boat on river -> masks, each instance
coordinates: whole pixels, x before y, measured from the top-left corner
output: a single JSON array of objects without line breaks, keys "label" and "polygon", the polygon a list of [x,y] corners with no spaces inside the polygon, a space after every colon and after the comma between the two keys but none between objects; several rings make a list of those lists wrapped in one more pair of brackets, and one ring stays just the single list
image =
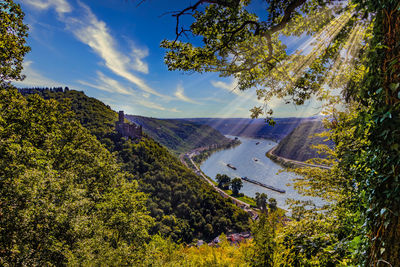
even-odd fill
[{"label": "boat on river", "polygon": [[247,177],[241,177],[242,180],[258,185],[269,189],[280,193],[284,193],[287,191],[268,185],[267,185],[258,181],[251,179]]},{"label": "boat on river", "polygon": [[238,169],[234,166],[228,163],[227,166],[232,169],[235,170],[236,170]]}]

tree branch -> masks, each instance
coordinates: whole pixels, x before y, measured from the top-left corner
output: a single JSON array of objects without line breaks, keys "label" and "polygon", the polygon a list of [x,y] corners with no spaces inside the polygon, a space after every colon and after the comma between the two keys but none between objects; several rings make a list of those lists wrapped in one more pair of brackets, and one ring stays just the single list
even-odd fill
[{"label": "tree branch", "polygon": [[175,41],[177,41],[180,36],[184,31],[179,31],[179,20],[182,15],[188,15],[193,13],[187,13],[189,10],[189,12],[193,12],[202,4],[208,3],[209,4],[216,4],[221,6],[228,7],[232,5],[230,2],[231,1],[223,0],[200,0],[195,3],[195,4],[184,9],[172,15],[174,17],[176,17],[176,37]]}]

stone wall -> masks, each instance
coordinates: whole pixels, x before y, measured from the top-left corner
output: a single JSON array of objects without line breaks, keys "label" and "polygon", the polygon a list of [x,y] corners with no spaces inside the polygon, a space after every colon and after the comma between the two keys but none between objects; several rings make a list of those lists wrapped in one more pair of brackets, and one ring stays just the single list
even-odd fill
[{"label": "stone wall", "polygon": [[119,111],[119,119],[117,123],[116,121],[116,130],[123,136],[131,138],[138,138],[142,137],[142,126],[124,122],[124,113],[123,111]]}]

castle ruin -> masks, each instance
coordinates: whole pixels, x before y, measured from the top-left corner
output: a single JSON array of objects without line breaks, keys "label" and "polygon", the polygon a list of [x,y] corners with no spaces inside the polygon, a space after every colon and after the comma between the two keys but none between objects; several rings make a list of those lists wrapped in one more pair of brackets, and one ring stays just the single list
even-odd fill
[{"label": "castle ruin", "polygon": [[140,125],[133,124],[124,122],[124,111],[119,111],[119,119],[116,123],[116,128],[117,132],[121,134],[122,136],[132,138],[138,138],[142,137],[142,126]]}]

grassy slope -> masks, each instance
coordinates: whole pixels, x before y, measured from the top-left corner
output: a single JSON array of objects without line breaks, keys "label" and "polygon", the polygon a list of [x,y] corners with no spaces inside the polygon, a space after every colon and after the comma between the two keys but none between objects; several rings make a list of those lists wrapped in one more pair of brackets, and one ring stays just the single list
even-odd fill
[{"label": "grassy slope", "polygon": [[222,145],[228,143],[229,139],[225,137],[218,131],[207,125],[201,125],[190,121],[170,119],[158,119],[140,116],[127,115],[126,118],[131,121],[141,125],[146,133],[155,140],[159,142],[175,153],[179,153],[186,152],[198,147],[208,146],[214,144]]},{"label": "grassy slope", "polygon": [[[316,150],[312,149],[310,145],[315,145],[323,143],[323,138],[313,136],[314,134],[319,133],[326,131],[321,121],[310,121],[306,122],[303,122],[284,138],[280,141],[275,151],[276,155],[286,158],[299,161],[304,161],[312,158],[323,157],[323,155],[319,155]],[[332,147],[334,143],[329,142],[325,143]]]}]

